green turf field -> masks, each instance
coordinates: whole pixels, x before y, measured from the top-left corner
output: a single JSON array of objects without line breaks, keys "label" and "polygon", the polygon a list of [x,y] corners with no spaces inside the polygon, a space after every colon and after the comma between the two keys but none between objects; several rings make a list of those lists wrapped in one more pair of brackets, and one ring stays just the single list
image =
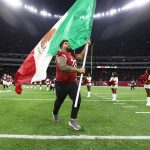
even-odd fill
[{"label": "green turf field", "polygon": [[[82,131],[75,131],[68,125],[69,117],[70,119],[71,102],[68,97],[62,106],[59,116],[60,121],[57,125],[53,123],[51,114],[55,97],[55,92],[47,92],[45,86],[41,91],[38,89],[30,89],[24,88],[22,95],[16,95],[13,88],[6,91],[3,90],[1,86],[0,87],[0,150],[34,150],[32,149],[41,150],[71,150],[100,150],[118,150],[122,149],[129,150],[150,150],[150,139],[141,140],[129,139],[114,139],[118,136],[128,136],[137,137],[146,136],[150,138],[150,112],[150,107],[146,107],[146,96],[145,92],[143,88],[138,88],[134,91],[130,91],[130,87],[118,87],[118,102],[111,102],[111,92],[110,87],[92,87],[91,97],[89,98],[86,97],[86,87],[82,87],[81,91],[82,97],[82,101],[80,111],[78,117],[78,121],[82,128]],[[73,135],[79,137],[80,135],[89,136],[111,136],[113,139],[95,139],[93,140],[84,138],[86,139],[39,139],[10,138],[11,135],[27,135],[52,136],[56,136],[56,138],[60,136],[68,136],[71,138],[73,138]],[[2,138],[3,134],[5,138]]]}]

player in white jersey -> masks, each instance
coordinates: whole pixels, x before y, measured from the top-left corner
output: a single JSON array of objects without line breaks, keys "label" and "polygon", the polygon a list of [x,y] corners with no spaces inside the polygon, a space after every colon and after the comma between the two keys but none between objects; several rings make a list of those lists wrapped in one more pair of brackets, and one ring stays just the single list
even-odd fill
[{"label": "player in white jersey", "polygon": [[47,91],[51,90],[50,89],[50,79],[47,78],[45,81],[47,87]]},{"label": "player in white jersey", "polygon": [[6,87],[9,88],[10,86],[10,77],[11,76],[7,75],[6,83]]},{"label": "player in white jersey", "polygon": [[3,89],[4,88],[5,89],[7,85],[7,75],[5,73],[2,78]]},{"label": "player in white jersey", "polygon": [[142,84],[144,84],[144,86],[147,96],[147,101],[146,106],[150,106],[150,69],[146,69],[145,74],[143,75],[141,75],[140,79]]},{"label": "player in white jersey", "polygon": [[91,84],[92,78],[90,74],[88,74],[88,76],[86,78],[87,92],[87,97],[90,97],[91,91],[92,82]]},{"label": "player in white jersey", "polygon": [[117,100],[117,95],[118,81],[118,76],[116,72],[112,72],[112,76],[109,81],[110,85],[111,85],[112,95],[112,100],[115,101]]},{"label": "player in white jersey", "polygon": [[12,86],[13,82],[12,76],[10,76],[10,86]]}]

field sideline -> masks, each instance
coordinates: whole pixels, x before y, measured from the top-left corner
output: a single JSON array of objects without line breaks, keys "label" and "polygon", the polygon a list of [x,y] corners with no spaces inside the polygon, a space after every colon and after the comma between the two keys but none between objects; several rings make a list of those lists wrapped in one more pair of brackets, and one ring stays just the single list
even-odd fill
[{"label": "field sideline", "polygon": [[51,115],[52,110],[55,97],[55,92],[47,92],[45,86],[40,92],[39,88],[35,89],[30,89],[24,88],[23,94],[19,95],[15,94],[14,87],[4,91],[0,85],[0,104],[1,108],[0,115],[0,149],[9,150],[19,149],[23,150],[26,149],[30,150],[36,149],[40,150],[55,149],[53,150],[62,149],[89,149],[93,150],[102,149],[109,149],[113,150],[120,149],[134,149],[136,150],[141,149],[148,150],[150,146],[150,107],[146,107],[146,94],[143,88],[138,88],[134,91],[131,91],[129,87],[119,87],[118,92],[118,102],[111,102],[111,94],[110,87],[92,87],[91,98],[86,98],[86,87],[82,87],[81,91],[82,99],[81,107],[78,118],[78,121],[82,128],[82,131],[74,131],[68,124],[71,106],[71,102],[68,97],[61,108],[59,116],[60,120],[59,124],[54,124]]}]

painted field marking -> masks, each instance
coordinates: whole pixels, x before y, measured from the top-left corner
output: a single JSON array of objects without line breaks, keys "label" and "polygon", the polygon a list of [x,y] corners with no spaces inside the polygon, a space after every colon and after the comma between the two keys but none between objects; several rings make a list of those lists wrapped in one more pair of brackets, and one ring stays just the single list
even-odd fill
[{"label": "painted field marking", "polygon": [[127,103],[122,103],[118,102],[120,103],[112,103],[117,105],[118,104],[119,105],[123,105]]},{"label": "painted field marking", "polygon": [[56,98],[52,99],[37,99],[39,98],[35,99],[31,98],[33,99],[20,98],[8,98],[10,99],[6,98],[0,98],[0,100],[8,100],[12,101],[10,100],[15,101],[54,101],[55,99]]},{"label": "painted field marking", "polygon": [[4,91],[0,91],[0,93],[7,93],[13,91],[11,90],[8,90]]},{"label": "painted field marking", "polygon": [[144,100],[119,100],[122,101],[127,101],[129,102],[132,101],[130,102],[135,101],[135,102],[142,101],[146,101]]},{"label": "painted field marking", "polygon": [[150,112],[134,112],[137,114],[150,114]]},{"label": "painted field marking", "polygon": [[0,134],[0,138],[15,139],[28,139],[43,140],[57,140],[61,139],[66,140],[79,140],[77,139],[84,140],[106,140],[104,139],[111,140],[150,140],[150,136],[97,136],[83,135],[75,136],[77,135],[68,136],[70,135],[64,136],[55,136],[39,135],[18,135],[4,134]]},{"label": "painted field marking", "polygon": [[[0,97],[0,100],[15,100],[13,101],[17,100],[16,101],[26,100],[29,101],[27,100],[32,101],[45,101],[43,100],[48,101],[54,101],[55,99],[56,98],[52,99],[48,98],[43,99],[41,98],[42,99],[35,98],[29,99],[31,98],[10,98],[9,96],[9,99],[5,97]],[[114,102],[111,100],[106,100],[108,99],[104,100],[105,99],[101,100],[95,99],[89,100],[91,99],[87,100],[84,99],[81,101],[86,102],[93,102],[91,101],[95,102],[99,101],[100,102]],[[117,100],[117,102],[113,104],[121,104],[121,101],[122,102],[133,102],[131,101],[137,102],[146,101],[144,100]],[[69,100],[71,99],[67,99],[65,100]],[[124,104],[126,103],[122,103],[123,104]]]},{"label": "painted field marking", "polygon": [[138,106],[123,106],[121,107],[128,108],[136,108]]}]

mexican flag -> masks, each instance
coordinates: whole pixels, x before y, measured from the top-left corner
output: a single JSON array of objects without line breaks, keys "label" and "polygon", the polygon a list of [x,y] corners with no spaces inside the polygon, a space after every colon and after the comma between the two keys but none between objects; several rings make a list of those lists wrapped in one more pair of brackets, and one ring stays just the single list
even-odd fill
[{"label": "mexican flag", "polygon": [[48,32],[40,41],[31,52],[27,57],[17,72],[15,76],[15,78],[16,90],[15,88],[16,93],[21,94],[22,90],[21,85],[25,83],[27,83],[44,80],[46,78],[47,74],[46,72],[50,62],[52,58],[56,53],[59,49],[60,51],[59,45],[63,39],[67,39],[71,45],[72,49],[75,49],[80,47],[84,45],[88,39],[90,39],[93,22],[93,18],[96,5],[96,0],[77,0],[74,4],[62,17]]}]

